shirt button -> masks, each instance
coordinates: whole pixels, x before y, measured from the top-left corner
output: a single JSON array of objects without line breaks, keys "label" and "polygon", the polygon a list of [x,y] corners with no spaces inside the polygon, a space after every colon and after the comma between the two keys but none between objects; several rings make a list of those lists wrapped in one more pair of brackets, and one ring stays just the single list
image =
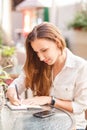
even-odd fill
[{"label": "shirt button", "polygon": [[68,91],[68,88],[64,89],[67,91]]}]

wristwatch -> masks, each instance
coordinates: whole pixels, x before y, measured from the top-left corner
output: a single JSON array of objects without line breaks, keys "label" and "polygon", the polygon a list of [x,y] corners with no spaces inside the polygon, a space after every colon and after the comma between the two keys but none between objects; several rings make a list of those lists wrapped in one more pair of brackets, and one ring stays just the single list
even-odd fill
[{"label": "wristwatch", "polygon": [[51,105],[54,106],[56,101],[54,100],[57,99],[53,96],[51,96]]}]

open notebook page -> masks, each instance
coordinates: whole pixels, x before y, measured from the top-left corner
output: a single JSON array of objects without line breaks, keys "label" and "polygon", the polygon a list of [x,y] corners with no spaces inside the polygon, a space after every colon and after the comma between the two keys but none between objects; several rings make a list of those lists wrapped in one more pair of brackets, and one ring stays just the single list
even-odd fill
[{"label": "open notebook page", "polygon": [[12,110],[21,110],[34,109],[41,109],[43,108],[39,105],[23,105],[23,104],[18,106],[12,105],[9,101],[8,103],[7,101],[6,106],[8,106],[8,108],[10,108]]}]

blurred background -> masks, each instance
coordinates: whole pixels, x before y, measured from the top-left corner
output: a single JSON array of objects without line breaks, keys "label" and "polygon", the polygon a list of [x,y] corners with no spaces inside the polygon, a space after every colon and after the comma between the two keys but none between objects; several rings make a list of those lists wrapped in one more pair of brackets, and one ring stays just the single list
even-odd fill
[{"label": "blurred background", "polygon": [[[0,58],[0,65],[6,69],[9,68],[8,71],[10,73],[19,73],[23,64],[24,64],[26,56],[25,57],[25,52],[24,45],[27,34],[29,33],[34,26],[44,21],[52,22],[54,24],[59,28],[66,41],[67,45],[68,48],[75,54],[87,59],[87,11],[87,0],[60,0],[62,1],[56,0],[0,0]],[[12,69],[15,68],[17,69]]]}]

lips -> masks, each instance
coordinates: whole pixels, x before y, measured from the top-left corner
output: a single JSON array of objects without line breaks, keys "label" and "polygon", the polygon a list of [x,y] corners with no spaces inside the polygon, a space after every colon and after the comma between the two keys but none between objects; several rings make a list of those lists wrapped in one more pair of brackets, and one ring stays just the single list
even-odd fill
[{"label": "lips", "polygon": [[45,63],[49,63],[50,61],[50,59],[48,59],[44,60]]}]

